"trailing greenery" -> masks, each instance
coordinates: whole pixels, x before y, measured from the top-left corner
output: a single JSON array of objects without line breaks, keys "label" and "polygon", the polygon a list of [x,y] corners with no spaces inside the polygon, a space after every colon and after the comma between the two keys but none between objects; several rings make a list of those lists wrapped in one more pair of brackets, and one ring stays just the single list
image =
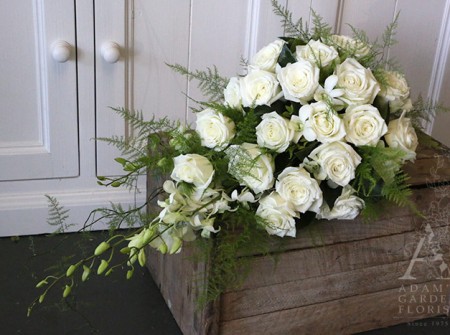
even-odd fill
[{"label": "trailing greenery", "polygon": [[[269,236],[263,228],[261,224],[256,221],[254,213],[252,210],[240,207],[235,215],[223,215],[221,225],[222,229],[220,234],[215,235],[214,239],[198,239],[196,244],[198,248],[197,258],[209,264],[207,278],[208,278],[207,285],[201,288],[201,294],[197,303],[200,308],[204,307],[208,303],[216,299],[228,288],[232,288],[239,287],[247,275],[251,268],[252,255],[266,255],[277,251],[276,244],[274,244],[274,238]],[[199,279],[204,278],[205,274],[200,272]],[[271,245],[275,246],[274,250],[269,249]]]},{"label": "trailing greenery", "polygon": [[189,80],[196,79],[198,82],[198,86],[201,90],[205,97],[209,97],[210,101],[216,101],[220,100],[223,96],[223,91],[226,86],[228,82],[228,79],[220,75],[216,66],[214,66],[205,70],[197,70],[191,71],[187,68],[179,64],[167,64],[171,69],[180,74],[187,77]]}]

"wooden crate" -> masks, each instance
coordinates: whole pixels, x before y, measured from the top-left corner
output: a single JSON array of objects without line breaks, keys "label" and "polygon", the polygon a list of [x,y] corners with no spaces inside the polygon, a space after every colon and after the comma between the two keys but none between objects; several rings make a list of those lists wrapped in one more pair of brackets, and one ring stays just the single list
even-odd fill
[{"label": "wooden crate", "polygon": [[[250,274],[239,289],[226,291],[218,300],[201,310],[196,309],[199,284],[207,282],[208,264],[193,262],[189,257],[193,252],[192,247],[183,247],[181,254],[165,256],[148,249],[148,267],[183,334],[350,334],[449,313],[450,273],[446,265],[450,266],[450,152],[442,147],[435,149],[421,145],[416,162],[406,167],[414,187],[413,196],[419,208],[427,217],[418,217],[405,208],[387,208],[378,221],[365,224],[358,219],[353,221],[321,221],[307,229],[299,229],[295,239],[285,238],[286,250],[277,258],[276,265],[273,257],[253,255]],[[149,178],[149,189],[154,188],[153,180]]]}]

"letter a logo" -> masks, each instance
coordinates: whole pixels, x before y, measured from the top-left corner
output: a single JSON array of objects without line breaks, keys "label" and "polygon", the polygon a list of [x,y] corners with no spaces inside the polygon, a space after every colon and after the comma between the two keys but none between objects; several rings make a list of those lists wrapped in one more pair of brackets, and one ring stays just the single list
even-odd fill
[{"label": "letter a logo", "polygon": [[412,258],[407,269],[402,277],[398,279],[405,280],[412,280],[417,279],[411,275],[412,270],[414,266],[417,262],[422,263],[420,262],[435,261],[442,261],[439,267],[440,273],[441,271],[441,276],[435,279],[450,279],[450,277],[443,277],[443,274],[449,272],[449,268],[443,259],[442,254],[437,252],[433,249],[433,256],[430,260],[430,256],[426,257],[418,257],[419,254],[423,247],[426,239],[428,244],[431,244],[434,236],[435,236],[429,224],[427,224],[425,228],[425,232],[427,233],[427,236],[422,237],[419,242]]}]

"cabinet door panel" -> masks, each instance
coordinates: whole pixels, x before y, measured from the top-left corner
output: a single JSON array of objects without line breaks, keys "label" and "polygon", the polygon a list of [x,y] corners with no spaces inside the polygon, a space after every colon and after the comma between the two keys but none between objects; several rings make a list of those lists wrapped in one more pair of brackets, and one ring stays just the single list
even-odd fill
[{"label": "cabinet door panel", "polygon": [[[190,6],[189,1],[170,0],[153,2],[132,0],[96,0],[95,5],[96,25],[95,29],[96,51],[96,121],[97,137],[123,136],[127,138],[133,136],[133,130],[110,107],[122,107],[132,110],[142,111],[147,120],[154,116],[158,118],[167,116],[173,119],[186,119],[186,99],[187,79],[170,70],[166,63],[187,65],[189,44],[189,32]],[[120,166],[112,160],[121,154],[116,148],[108,145],[104,142],[97,141],[97,175],[114,175],[122,173]],[[109,41],[113,41],[120,46],[120,59],[114,63],[107,63],[102,54],[102,46]]]},{"label": "cabinet door panel", "polygon": [[[19,0],[11,4],[4,1],[0,3],[0,38],[2,42],[2,49],[0,53],[0,72],[2,76],[0,82],[0,180],[14,180],[70,177],[77,176],[79,171],[78,158],[77,89],[75,40],[74,3],[69,0]],[[52,57],[52,47],[56,41],[68,42],[67,49],[59,49],[60,53],[68,52],[69,59],[61,63]]]}]

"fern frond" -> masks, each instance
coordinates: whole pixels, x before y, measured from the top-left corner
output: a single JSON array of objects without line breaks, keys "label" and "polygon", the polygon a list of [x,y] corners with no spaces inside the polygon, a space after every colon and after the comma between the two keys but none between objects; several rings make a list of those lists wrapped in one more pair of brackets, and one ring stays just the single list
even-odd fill
[{"label": "fern frond", "polygon": [[311,9],[312,20],[313,24],[313,32],[312,39],[329,39],[332,33],[333,28],[326,22],[324,20],[318,13]]},{"label": "fern frond", "polygon": [[[423,131],[425,126],[432,120],[437,113],[443,113],[450,112],[450,107],[446,107],[441,103],[436,103],[429,99],[424,99],[420,94],[413,104],[413,108],[407,113],[407,117],[410,118],[412,123],[415,128]],[[401,110],[396,113],[392,113],[394,117],[399,118],[401,114]]]},{"label": "fern frond", "polygon": [[272,6],[274,14],[280,17],[280,21],[284,30],[285,35],[288,37],[293,37],[298,38],[302,40],[306,43],[310,39],[310,35],[308,31],[309,30],[307,24],[303,24],[303,20],[301,18],[295,22],[294,21],[292,16],[292,12],[285,7],[279,4],[277,0],[272,0]]},{"label": "fern frond", "polygon": [[196,79],[198,82],[198,86],[204,95],[212,101],[218,101],[223,99],[223,91],[226,87],[228,83],[228,78],[223,77],[220,75],[216,66],[214,66],[205,70],[199,70],[191,71],[187,68],[179,64],[167,64],[171,69],[180,74],[186,76],[189,80]]},{"label": "fern frond", "polygon": [[65,209],[54,196],[46,195],[44,196],[47,198],[49,210],[48,215],[47,224],[58,228],[54,231],[54,234],[62,233],[66,232],[68,228],[75,224],[67,224],[66,221],[69,217],[68,213],[70,209]]},{"label": "fern frond", "polygon": [[410,187],[407,182],[410,177],[405,173],[401,171],[398,172],[390,183],[385,183],[382,188],[381,193],[383,197],[401,207],[414,205],[413,204],[410,198],[412,194]]}]

